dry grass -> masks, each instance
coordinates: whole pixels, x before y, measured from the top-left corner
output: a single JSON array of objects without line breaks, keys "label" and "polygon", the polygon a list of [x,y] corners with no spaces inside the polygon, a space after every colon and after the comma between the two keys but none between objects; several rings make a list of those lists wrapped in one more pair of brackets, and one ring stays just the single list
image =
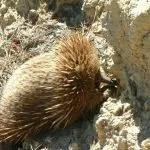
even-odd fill
[{"label": "dry grass", "polygon": [[7,40],[3,41],[4,44],[0,47],[0,94],[1,96],[2,89],[9,77],[16,68],[32,57],[38,54],[38,52],[32,51],[26,51],[24,50],[22,45],[19,39],[15,38],[14,38]]},{"label": "dry grass", "polygon": [[5,84],[9,77],[16,68],[32,57],[44,52],[50,51],[55,42],[55,37],[52,35],[56,32],[57,28],[52,22],[52,24],[48,23],[44,25],[45,24],[41,24],[33,26],[29,24],[22,20],[19,21],[21,22],[16,22],[16,24],[12,25],[10,29],[8,28],[9,29],[6,28],[3,32],[0,27],[0,97],[3,88]]}]

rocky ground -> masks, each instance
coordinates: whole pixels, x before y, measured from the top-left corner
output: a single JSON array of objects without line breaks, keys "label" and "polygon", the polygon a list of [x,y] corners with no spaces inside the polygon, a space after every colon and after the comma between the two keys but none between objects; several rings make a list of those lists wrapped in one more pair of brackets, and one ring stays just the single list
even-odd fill
[{"label": "rocky ground", "polygon": [[[16,68],[31,57],[51,50],[62,36],[70,34],[72,30],[77,29],[81,31],[84,35],[89,37],[99,51],[101,64],[103,68],[109,76],[117,78],[120,83],[117,97],[110,97],[100,108],[99,114],[96,114],[92,120],[79,121],[70,127],[60,131],[51,132],[40,135],[34,139],[28,139],[24,142],[22,150],[90,150],[150,150],[150,66],[150,0],[144,0],[140,1],[136,0],[87,0],[83,1],[77,5],[64,8],[65,11],[59,16],[58,20],[51,20],[52,11],[49,11],[49,1],[43,0],[0,0],[0,22],[1,26],[0,31],[0,93],[9,77]],[[69,15],[65,12],[70,12]]]}]

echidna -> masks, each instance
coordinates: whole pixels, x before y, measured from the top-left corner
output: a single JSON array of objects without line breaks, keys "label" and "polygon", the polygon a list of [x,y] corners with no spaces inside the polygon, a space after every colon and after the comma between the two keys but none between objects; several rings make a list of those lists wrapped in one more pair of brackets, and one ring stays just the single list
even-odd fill
[{"label": "echidna", "polygon": [[103,93],[98,90],[101,82],[111,82],[108,80],[104,80],[101,75],[98,54],[97,50],[94,47],[89,41],[79,33],[74,33],[67,38],[63,38],[58,45],[55,50],[32,58],[19,67],[12,75],[4,88],[1,101],[0,102],[0,141],[4,141],[15,142],[22,141],[26,138],[46,129],[52,129],[63,128],[78,120],[81,115],[85,113],[103,100]]}]

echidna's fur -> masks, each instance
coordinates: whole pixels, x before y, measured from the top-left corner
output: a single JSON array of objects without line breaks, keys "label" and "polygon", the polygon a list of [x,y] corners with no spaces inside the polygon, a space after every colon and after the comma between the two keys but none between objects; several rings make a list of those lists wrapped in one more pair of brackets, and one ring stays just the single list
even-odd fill
[{"label": "echidna's fur", "polygon": [[5,141],[16,142],[24,140],[25,138],[33,135],[45,129],[59,128],[63,128],[77,120],[82,114],[88,110],[96,105],[100,101],[102,97],[102,93],[98,92],[96,88],[97,88],[101,80],[101,75],[100,75],[98,54],[91,43],[79,33],[74,33],[68,38],[62,39],[54,52],[42,54],[31,59],[25,63],[16,70],[8,81],[3,91],[2,98],[0,102],[0,140]]}]

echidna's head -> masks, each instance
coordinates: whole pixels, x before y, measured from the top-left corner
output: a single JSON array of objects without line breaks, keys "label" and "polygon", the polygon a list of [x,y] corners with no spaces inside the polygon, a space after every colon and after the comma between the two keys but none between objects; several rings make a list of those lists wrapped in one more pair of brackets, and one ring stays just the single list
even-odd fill
[{"label": "echidna's head", "polygon": [[95,103],[91,99],[97,94],[96,90],[99,86],[100,80],[100,76],[98,52],[94,49],[93,45],[84,37],[80,34],[78,33],[74,33],[71,37],[62,40],[56,50],[56,55],[57,59],[55,61],[56,66],[57,74],[55,78],[58,78],[54,81],[58,81],[55,89],[59,89],[57,93],[62,93],[67,97],[63,98],[68,101],[72,101],[76,105],[81,105],[83,110],[89,107],[89,104],[91,107],[91,103]]}]

